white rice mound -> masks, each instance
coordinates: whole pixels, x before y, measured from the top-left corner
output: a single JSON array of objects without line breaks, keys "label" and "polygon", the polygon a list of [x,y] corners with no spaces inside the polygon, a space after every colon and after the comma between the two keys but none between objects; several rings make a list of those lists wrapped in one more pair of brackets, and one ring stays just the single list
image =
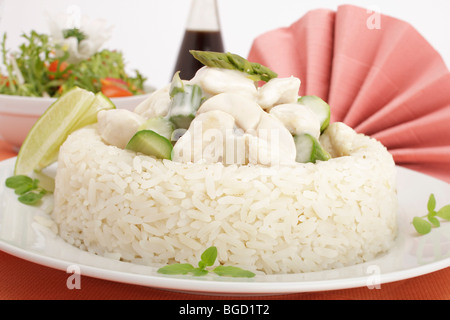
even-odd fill
[{"label": "white rice mound", "polygon": [[184,164],[166,160],[160,160],[104,144],[94,125],[80,130],[71,135],[61,147],[57,170],[53,217],[59,228],[59,235],[68,242],[84,250],[103,256],[156,267],[172,263],[189,263],[196,266],[203,251],[212,245],[218,248],[218,264],[233,265],[257,272],[269,274],[309,272],[348,266],[369,261],[390,248],[396,236],[397,224],[397,203],[395,165],[391,156],[380,142],[363,135],[357,135],[352,143],[352,154],[316,164],[299,164],[289,167],[246,166],[215,164]]}]

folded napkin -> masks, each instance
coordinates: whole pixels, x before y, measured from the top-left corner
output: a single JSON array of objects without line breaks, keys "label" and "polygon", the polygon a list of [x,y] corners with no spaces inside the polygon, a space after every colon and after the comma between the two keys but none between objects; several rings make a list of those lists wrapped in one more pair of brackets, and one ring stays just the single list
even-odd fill
[{"label": "folded napkin", "polygon": [[254,40],[248,57],[250,61],[268,66],[282,77],[295,76],[302,80],[299,95],[317,95],[329,103],[332,109],[332,121],[342,121],[361,133],[374,137],[388,148],[397,164],[450,182],[450,73],[441,56],[426,40],[421,34],[408,23],[392,17],[351,5],[342,5],[335,11],[324,9],[310,11],[291,25],[262,34]]}]

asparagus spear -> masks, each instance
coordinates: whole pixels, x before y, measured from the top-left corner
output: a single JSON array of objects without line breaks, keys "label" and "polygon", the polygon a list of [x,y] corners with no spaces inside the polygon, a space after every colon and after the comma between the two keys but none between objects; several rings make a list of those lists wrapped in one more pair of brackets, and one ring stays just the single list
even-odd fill
[{"label": "asparagus spear", "polygon": [[169,113],[169,120],[175,125],[175,129],[181,128],[184,129],[188,129],[191,122],[194,118],[197,111],[204,99],[202,88],[197,85],[191,85],[187,84],[185,85],[179,76],[179,71],[174,75],[169,93],[172,100]]},{"label": "asparagus spear", "polygon": [[209,67],[214,67],[234,70],[238,70],[249,74],[251,79],[255,81],[268,81],[278,76],[277,74],[268,68],[260,64],[250,62],[242,57],[238,55],[230,53],[225,53],[206,51],[202,51],[190,50],[190,53],[199,61],[205,65]]}]

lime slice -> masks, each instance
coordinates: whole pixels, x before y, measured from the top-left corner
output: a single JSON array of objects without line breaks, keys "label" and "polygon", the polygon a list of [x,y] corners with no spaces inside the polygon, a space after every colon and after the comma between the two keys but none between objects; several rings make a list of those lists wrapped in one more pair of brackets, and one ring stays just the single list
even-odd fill
[{"label": "lime slice", "polygon": [[24,174],[29,174],[34,171],[39,171],[56,161],[60,147],[71,133],[84,126],[97,122],[97,112],[103,109],[114,109],[115,107],[111,101],[101,93],[96,94],[76,87],[62,96],[49,107],[42,116],[38,119],[29,132],[22,145],[18,154],[15,165],[15,175]]}]

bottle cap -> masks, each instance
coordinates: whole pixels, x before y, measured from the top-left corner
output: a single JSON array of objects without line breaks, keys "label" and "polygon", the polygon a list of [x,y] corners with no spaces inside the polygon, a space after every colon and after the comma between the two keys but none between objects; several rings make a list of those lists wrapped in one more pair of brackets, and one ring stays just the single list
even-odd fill
[{"label": "bottle cap", "polygon": [[220,26],[216,0],[193,0],[192,2],[188,20],[187,23],[186,30],[193,31],[220,31]]}]

